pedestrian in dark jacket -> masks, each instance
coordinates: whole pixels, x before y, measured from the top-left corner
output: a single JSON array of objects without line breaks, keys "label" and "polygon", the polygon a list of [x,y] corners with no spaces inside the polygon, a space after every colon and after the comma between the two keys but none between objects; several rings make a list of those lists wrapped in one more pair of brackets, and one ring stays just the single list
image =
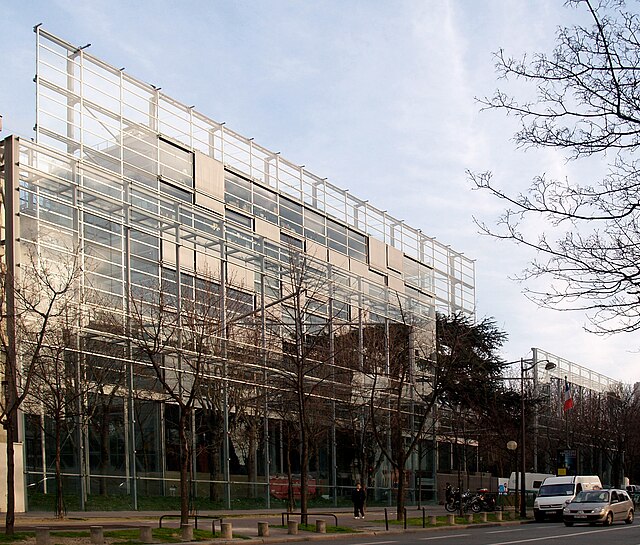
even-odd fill
[{"label": "pedestrian in dark jacket", "polygon": [[364,506],[366,498],[366,492],[358,481],[355,488],[352,493],[352,500],[354,507],[354,518],[356,519],[360,518],[364,519]]}]

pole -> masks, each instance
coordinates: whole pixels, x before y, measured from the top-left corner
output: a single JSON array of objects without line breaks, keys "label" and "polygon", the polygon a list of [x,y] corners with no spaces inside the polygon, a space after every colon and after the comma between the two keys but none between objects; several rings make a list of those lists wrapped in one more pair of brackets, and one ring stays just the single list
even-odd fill
[{"label": "pole", "polygon": [[526,436],[525,411],[524,388],[524,361],[521,357],[520,363],[521,377],[521,397],[520,401],[521,435],[521,463],[520,467],[521,479],[521,492],[520,515],[521,518],[526,518],[527,514],[526,505],[526,453],[525,442]]}]

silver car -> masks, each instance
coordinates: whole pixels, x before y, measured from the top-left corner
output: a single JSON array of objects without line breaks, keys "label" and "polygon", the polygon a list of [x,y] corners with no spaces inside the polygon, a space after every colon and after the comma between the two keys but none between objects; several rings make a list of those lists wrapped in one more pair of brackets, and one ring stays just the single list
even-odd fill
[{"label": "silver car", "polygon": [[584,522],[592,524],[599,523],[610,525],[615,521],[623,521],[627,524],[631,524],[634,519],[634,505],[626,491],[618,489],[610,489],[606,490],[594,490],[582,491],[563,509],[563,520],[566,527],[578,522]]}]

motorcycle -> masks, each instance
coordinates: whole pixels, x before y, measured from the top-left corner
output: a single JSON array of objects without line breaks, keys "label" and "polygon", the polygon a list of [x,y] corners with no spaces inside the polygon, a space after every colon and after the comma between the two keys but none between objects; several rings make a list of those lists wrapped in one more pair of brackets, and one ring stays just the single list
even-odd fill
[{"label": "motorcycle", "polygon": [[476,495],[472,498],[471,503],[471,509],[474,513],[478,513],[482,511],[495,511],[497,506],[496,501],[495,495],[489,493],[488,489],[478,489]]},{"label": "motorcycle", "polygon": [[446,500],[444,506],[446,511],[451,512],[460,511],[461,505],[463,511],[467,512],[472,506],[473,495],[468,491],[461,493],[458,488],[450,490],[450,494],[447,490]]}]

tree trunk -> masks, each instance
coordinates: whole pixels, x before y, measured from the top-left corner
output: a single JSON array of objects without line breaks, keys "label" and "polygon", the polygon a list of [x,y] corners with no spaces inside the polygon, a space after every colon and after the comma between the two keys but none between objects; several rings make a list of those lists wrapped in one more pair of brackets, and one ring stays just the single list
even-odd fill
[{"label": "tree trunk", "polygon": [[180,445],[180,500],[181,524],[187,524],[189,517],[190,484],[189,480],[190,468],[190,445],[188,439],[187,428],[189,412],[184,407],[180,407],[179,429]]},{"label": "tree trunk", "polygon": [[208,409],[207,425],[210,439],[207,447],[209,464],[209,476],[210,480],[209,489],[209,497],[210,501],[215,502],[220,500],[219,487],[216,481],[219,474],[219,467],[221,455],[221,448],[222,440],[220,419],[212,409]]},{"label": "tree trunk", "polygon": [[14,534],[15,515],[15,485],[14,481],[15,471],[14,448],[15,435],[14,420],[11,413],[7,417],[6,425],[7,445],[7,510],[5,520],[5,534],[11,536]]},{"label": "tree trunk", "polygon": [[55,431],[55,471],[56,493],[56,499],[55,512],[56,518],[61,519],[65,518],[65,508],[63,492],[63,488],[61,464],[61,424],[60,417],[56,418]]},{"label": "tree trunk", "polygon": [[399,521],[403,520],[403,516],[405,507],[405,496],[404,473],[404,469],[399,469],[398,472],[397,502],[397,520]]},{"label": "tree trunk", "polygon": [[309,443],[307,431],[306,402],[304,386],[305,377],[304,374],[304,359],[302,356],[301,342],[300,337],[297,341],[298,349],[299,372],[298,373],[298,422],[300,433],[300,473],[301,471],[300,484],[301,522],[307,524],[308,500],[308,478],[309,456]]},{"label": "tree trunk", "polygon": [[257,498],[257,490],[256,486],[257,478],[257,427],[253,418],[252,419],[248,428],[249,434],[249,441],[246,466],[247,464],[247,474],[250,482],[249,489],[249,498]]},{"label": "tree trunk", "polygon": [[100,418],[101,416],[101,421],[99,430],[100,434],[100,469],[101,477],[99,480],[99,495],[107,495],[107,480],[106,475],[109,462],[109,423],[110,417],[104,404],[102,404]]},{"label": "tree trunk", "polygon": [[309,453],[308,436],[304,430],[301,435],[301,471],[300,486],[301,520],[302,524],[307,524],[308,500],[308,480],[309,458]]},{"label": "tree trunk", "polygon": [[291,512],[295,511],[295,499],[293,487],[293,479],[291,465],[291,436],[290,429],[288,429],[287,434],[287,470],[288,482],[287,505],[287,511]]}]

